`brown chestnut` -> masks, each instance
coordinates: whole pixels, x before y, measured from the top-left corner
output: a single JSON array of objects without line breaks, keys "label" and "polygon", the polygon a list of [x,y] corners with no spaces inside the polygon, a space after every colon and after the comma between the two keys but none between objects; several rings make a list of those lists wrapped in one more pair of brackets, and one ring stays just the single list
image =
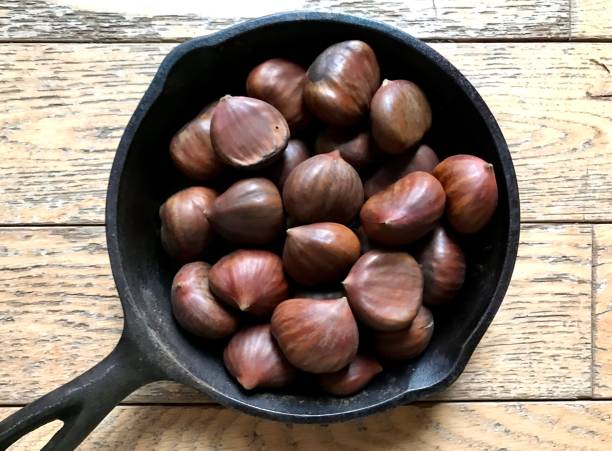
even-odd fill
[{"label": "brown chestnut", "polygon": [[183,173],[190,178],[200,181],[206,181],[218,178],[221,174],[225,166],[213,149],[210,137],[210,125],[213,111],[217,102],[213,102],[205,107],[201,113],[182,128],[175,134],[170,144],[170,155],[176,167]]},{"label": "brown chestnut", "polygon": [[414,358],[422,354],[428,345],[433,334],[434,326],[434,320],[432,314],[425,306],[421,306],[416,316],[408,328],[402,330],[389,332],[373,331],[372,336],[372,341],[373,347],[378,356],[384,359],[395,360],[405,360]]},{"label": "brown chestnut", "polygon": [[395,154],[403,153],[418,143],[429,129],[432,122],[432,114],[430,106],[422,90],[414,83],[404,80],[385,80],[375,94],[370,105],[370,114],[372,133],[375,140],[381,150],[386,153]]},{"label": "brown chestnut", "polygon": [[410,153],[399,156],[388,161],[373,174],[364,184],[364,192],[366,199],[383,190],[401,178],[410,173],[420,171],[431,173],[439,162],[438,158],[434,151],[427,145],[421,145],[414,154]]},{"label": "brown chestnut", "polygon": [[285,148],[289,139],[289,128],[285,119],[279,111],[271,105],[258,99],[238,96],[223,96],[215,108],[213,114],[210,129],[211,140],[216,154],[226,163],[237,168],[256,168],[272,163]]},{"label": "brown chestnut", "polygon": [[268,244],[276,238],[284,227],[284,217],[282,201],[279,191],[270,180],[263,178],[249,178],[235,183],[216,199],[208,214],[208,218],[214,229],[227,240],[234,243],[259,245]]},{"label": "brown chestnut", "polygon": [[285,118],[292,131],[303,129],[309,121],[310,113],[306,110],[303,99],[303,91],[306,75],[305,70],[299,65],[283,59],[276,58],[265,61],[254,68],[250,73],[246,82],[246,91],[249,96],[265,101],[278,109]]},{"label": "brown chestnut", "polygon": [[284,275],[281,259],[274,253],[262,250],[237,250],[225,256],[212,266],[209,275],[209,282],[212,293],[227,304],[257,316],[269,316],[277,305],[288,297],[288,283]]},{"label": "brown chestnut", "polygon": [[337,150],[345,161],[358,170],[366,168],[375,161],[377,154],[369,133],[368,131],[356,129],[338,129],[330,127],[318,135],[315,144],[315,151],[317,154],[326,153]]},{"label": "brown chestnut", "polygon": [[360,257],[343,283],[352,310],[357,318],[370,327],[377,330],[388,331],[399,330],[408,326],[415,317],[422,302],[423,284],[423,277],[419,266],[412,256],[404,252],[399,252],[372,250]]},{"label": "brown chestnut", "polygon": [[357,355],[353,361],[346,367],[336,372],[317,375],[317,380],[320,386],[328,393],[338,396],[347,396],[356,393],[367,385],[383,368],[374,358],[367,356]]},{"label": "brown chestnut", "polygon": [[335,44],[329,47],[318,56],[308,69],[306,82],[304,86],[304,99],[307,106],[312,113],[325,123],[336,126],[343,127],[353,125],[360,121],[367,112],[372,98],[380,83],[380,69],[374,52],[370,46],[364,42],[356,40],[352,40]]},{"label": "brown chestnut", "polygon": [[444,212],[444,208],[446,196],[442,187],[436,178],[426,172],[418,171],[405,176],[384,190],[370,197],[363,206],[360,213],[361,222],[365,233],[373,241],[387,245],[402,245],[411,243],[427,234],[435,225]]},{"label": "brown chestnut", "polygon": [[271,335],[269,324],[249,327],[240,331],[230,340],[223,353],[224,364],[228,370],[244,389],[249,390],[258,387],[274,388],[289,385],[296,377],[298,373],[296,369],[289,364]]},{"label": "brown chestnut", "polygon": [[429,305],[438,305],[443,304],[453,299],[462,286],[465,278],[466,263],[463,252],[458,244],[450,237],[442,226],[437,226],[432,233],[430,238],[418,254],[417,259],[420,263],[424,281],[423,302]]},{"label": "brown chestnut", "polygon": [[283,252],[283,264],[286,271],[293,280],[302,285],[312,285],[330,283],[339,281],[347,274],[353,263],[360,257],[360,243],[358,237],[346,226],[335,223],[325,222],[295,227],[288,230]]},{"label": "brown chestnut", "polygon": [[207,216],[210,209],[217,196],[216,192],[208,188],[202,187],[191,187],[175,193],[162,204],[159,210],[159,214],[161,221],[161,241],[166,252],[177,261],[184,263],[194,261],[200,258],[208,245],[211,238],[212,232]]},{"label": "brown chestnut", "polygon": [[446,193],[447,198],[446,215],[451,226],[458,232],[467,234],[477,232],[489,223],[497,207],[498,193],[493,165],[475,156],[469,155],[454,155],[443,160],[434,170],[433,174],[441,183]]},{"label": "brown chestnut", "polygon": [[181,326],[195,335],[210,339],[220,339],[230,335],[235,332],[238,326],[238,321],[234,314],[229,311],[218,301],[214,297],[209,289],[208,276],[210,266],[203,262],[193,262],[183,266],[174,277],[171,290],[171,299],[173,314]]},{"label": "brown chestnut", "polygon": [[290,139],[286,148],[282,153],[278,160],[273,163],[268,169],[267,174],[270,179],[276,184],[279,189],[282,189],[287,178],[293,169],[301,163],[309,158],[310,154],[304,142],[296,139]]},{"label": "brown chestnut", "polygon": [[283,202],[286,210],[295,221],[302,224],[328,221],[347,224],[355,217],[363,203],[363,187],[359,176],[355,169],[342,159],[338,151],[328,153],[314,156],[298,165],[289,175],[283,188]]},{"label": "brown chestnut", "polygon": [[295,299],[287,300],[278,305],[274,311],[271,321],[271,331],[283,353],[290,363],[301,370],[313,373],[326,373],[338,371],[350,363],[354,358],[358,349],[359,336],[358,327],[345,297],[331,300]]}]

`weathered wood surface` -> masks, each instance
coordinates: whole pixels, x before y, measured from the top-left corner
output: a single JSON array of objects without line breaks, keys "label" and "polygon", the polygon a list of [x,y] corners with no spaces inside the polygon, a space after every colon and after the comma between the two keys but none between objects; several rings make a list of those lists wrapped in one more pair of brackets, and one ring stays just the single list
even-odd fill
[{"label": "weathered wood surface", "polygon": [[213,3],[194,0],[176,0],[172,2],[129,2],[118,0],[2,0],[0,4],[0,39],[7,41],[24,40],[47,41],[121,41],[142,42],[179,41],[217,31],[247,19],[278,12],[293,10],[313,10],[360,15],[396,26],[418,37],[426,39],[476,39],[480,40],[511,39],[567,39],[570,32],[570,0],[552,0],[545,2],[534,0],[489,0],[485,2],[472,0],[288,0],[281,2],[269,0],[252,1],[244,0],[228,0]]},{"label": "weathered wood surface", "polygon": [[[0,169],[3,175],[0,179],[0,224],[102,223],[107,179],[115,150],[124,127],[160,61],[173,46],[166,44],[29,44],[7,44],[0,47]],[[498,118],[510,146],[519,180],[523,221],[612,221],[612,110],[610,100],[612,93],[612,44],[504,44],[436,44],[435,48],[452,61],[475,84]]]},{"label": "weathered wood surface", "polygon": [[593,289],[593,383],[593,398],[612,398],[612,392],[612,225],[594,225],[593,246],[593,276],[594,280]]},{"label": "weathered wood surface", "polygon": [[608,40],[612,39],[612,8],[609,0],[571,0],[571,39]]},{"label": "weathered wood surface", "polygon": [[[3,344],[3,352],[0,356],[0,405],[27,403],[81,373],[109,353],[118,340],[122,326],[122,313],[110,272],[102,227],[55,227],[51,228],[0,228],[0,340]],[[529,399],[577,398],[591,395],[591,333],[590,329],[591,225],[529,225],[523,227],[518,261],[510,290],[495,320],[479,346],[465,372],[449,390],[439,395],[437,399]],[[205,399],[193,391],[174,384],[153,384],[130,397],[130,402],[191,402]]]},{"label": "weathered wood surface", "polygon": [[[344,423],[325,425],[289,425],[247,416],[234,410],[210,406],[126,406],[116,408],[81,445],[80,450],[222,450],[331,450],[395,451],[404,450],[524,450],[528,449],[549,450],[608,450],[612,433],[612,402],[534,402],[429,404],[401,407],[365,418]],[[52,423],[24,438],[12,448],[16,451],[40,449],[54,433],[60,423]],[[16,410],[11,408],[0,408],[0,419]]]}]

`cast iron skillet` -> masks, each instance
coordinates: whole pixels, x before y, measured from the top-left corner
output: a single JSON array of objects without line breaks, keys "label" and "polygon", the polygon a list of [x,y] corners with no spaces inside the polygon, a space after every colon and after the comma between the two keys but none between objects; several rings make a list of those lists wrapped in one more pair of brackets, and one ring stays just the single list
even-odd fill
[{"label": "cast iron skillet", "polygon": [[[448,61],[422,42],[388,25],[345,15],[303,12],[280,14],[242,23],[210,36],[193,39],[178,46],[166,57],[128,124],[118,148],[110,176],[106,213],[107,239],[112,269],[124,310],[125,328],[119,343],[109,356],[89,371],[24,408],[0,423],[0,448],[6,448],[23,435],[52,420],[60,419],[65,423],[44,449],[70,449],[76,447],[113,407],[136,388],[155,380],[174,380],[196,388],[220,403],[253,414],[281,421],[312,423],[344,420],[376,412],[401,403],[415,401],[449,386],[460,374],[499,307],[508,286],[515,261],[519,235],[519,202],[517,184],[509,150],[495,119],[475,89]],[[372,45],[380,61],[382,74],[389,79],[408,78],[423,87],[433,107],[434,123],[428,141],[441,157],[456,153],[473,153],[494,164],[499,190],[499,205],[491,225],[476,237],[462,240],[467,253],[468,275],[459,300],[450,310],[436,312],[436,333],[423,357],[386,370],[365,390],[349,398],[335,398],[307,392],[258,392],[250,394],[243,392],[226,373],[219,355],[180,331],[171,314],[168,292],[176,269],[159,247],[157,210],[162,201],[182,186],[180,179],[167,175],[173,172],[167,150],[172,135],[206,103],[227,93],[241,94],[248,71],[264,59],[281,56],[308,65],[321,50],[334,42],[358,38]]]}]

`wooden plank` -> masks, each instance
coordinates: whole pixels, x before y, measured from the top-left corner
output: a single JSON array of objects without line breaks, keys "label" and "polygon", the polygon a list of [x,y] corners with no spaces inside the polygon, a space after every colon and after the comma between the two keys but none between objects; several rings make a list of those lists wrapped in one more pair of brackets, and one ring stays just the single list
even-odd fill
[{"label": "wooden plank", "polygon": [[593,318],[593,396],[597,398],[612,398],[612,225],[593,225],[593,233]]},{"label": "wooden plank", "polygon": [[608,40],[612,39],[612,9],[609,0],[571,0],[571,39],[603,39]]},{"label": "wooden plank", "polygon": [[[173,45],[8,44],[0,47],[0,125],[0,202],[4,207],[0,212],[0,224],[102,223],[107,180],[114,153],[123,129],[161,59]],[[435,44],[436,48],[460,68],[477,87],[498,118],[512,151],[521,189],[522,219],[528,221],[603,221],[612,219],[612,112],[609,95],[612,90],[612,75],[605,69],[612,66],[612,44]]]},{"label": "wooden plank", "polygon": [[[339,449],[396,451],[401,450],[512,450],[539,449],[572,450],[607,450],[612,432],[612,402],[537,402],[425,404],[401,407],[362,419],[327,425],[305,425],[285,424],[244,415],[234,410],[210,406],[124,406],[116,408],[81,445],[80,450],[148,449],[167,450],[227,449],[236,450],[327,450],[334,451]],[[16,451],[40,449],[55,432],[56,423],[29,434],[11,449]],[[0,419],[14,412],[15,408],[0,408]]]},{"label": "wooden plank", "polygon": [[[4,350],[0,357],[0,404],[23,404],[34,399],[83,372],[109,353],[119,338],[122,325],[122,311],[112,281],[101,227],[53,228],[0,228],[0,339]],[[529,225],[523,227],[519,256],[512,285],[500,311],[459,381],[443,394],[437,399],[542,399],[586,397],[591,395],[590,294],[591,225]],[[130,398],[130,402],[202,402],[206,399],[192,390],[174,384],[158,383],[142,389]]]},{"label": "wooden plank", "polygon": [[281,2],[265,0],[254,3],[243,0],[227,0],[213,5],[193,0],[176,0],[170,3],[154,2],[126,2],[119,0],[98,1],[94,0],[1,0],[0,5],[0,39],[7,41],[17,40],[94,42],[99,41],[133,41],[144,42],[179,41],[217,31],[247,19],[278,12],[294,10],[315,10],[359,15],[391,24],[422,38],[431,39],[481,39],[567,38],[569,34],[569,0],[553,0],[546,2],[531,0],[491,0],[484,2],[469,0],[383,0],[292,0]]}]

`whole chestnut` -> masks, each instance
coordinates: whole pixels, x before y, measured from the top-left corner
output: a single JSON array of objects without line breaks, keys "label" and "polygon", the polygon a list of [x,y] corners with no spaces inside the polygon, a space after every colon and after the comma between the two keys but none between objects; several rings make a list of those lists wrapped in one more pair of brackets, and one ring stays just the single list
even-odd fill
[{"label": "whole chestnut", "polygon": [[289,175],[283,188],[283,203],[289,215],[298,223],[302,224],[328,221],[346,224],[350,222],[357,214],[363,202],[363,187],[359,176],[355,169],[342,159],[338,151],[314,156],[298,165]]},{"label": "whole chestnut", "polygon": [[414,358],[420,355],[427,347],[433,334],[434,326],[434,319],[431,313],[425,306],[421,306],[416,316],[408,328],[402,330],[389,332],[373,331],[371,337],[374,350],[380,358],[391,360],[405,360]]},{"label": "whole chestnut", "polygon": [[218,178],[222,173],[225,166],[213,149],[210,137],[210,125],[213,111],[217,102],[213,102],[205,107],[203,111],[195,118],[188,123],[175,134],[170,143],[170,155],[176,167],[189,178],[200,181],[208,181]]},{"label": "whole chestnut", "polygon": [[443,160],[434,170],[433,174],[440,182],[445,190],[447,199],[446,206],[446,213],[449,223],[456,231],[466,234],[474,233],[480,230],[489,223],[497,207],[498,193],[493,165],[475,156],[469,155],[454,155]]},{"label": "whole chestnut", "polygon": [[250,73],[246,82],[246,89],[248,96],[262,100],[272,105],[279,110],[286,120],[292,131],[301,130],[306,126],[310,118],[310,113],[306,110],[303,98],[303,91],[306,75],[305,70],[300,66],[292,62],[278,58],[265,61],[254,68]]},{"label": "whole chestnut", "polygon": [[304,100],[309,110],[322,121],[328,124],[340,127],[344,127],[353,125],[360,121],[367,112],[372,98],[380,83],[380,69],[374,52],[370,46],[364,42],[356,40],[339,42],[329,47],[320,54],[309,67],[304,88]]},{"label": "whole chestnut", "polygon": [[271,331],[283,353],[292,365],[304,371],[315,373],[326,373],[338,371],[350,363],[354,358],[357,352],[359,337],[358,327],[345,297],[333,300],[289,299],[279,304],[274,311],[271,321]]},{"label": "whole chestnut", "polygon": [[258,99],[238,96],[224,96],[214,109],[210,128],[211,141],[216,154],[226,163],[237,168],[255,168],[264,166],[273,162],[285,148],[289,139],[289,128],[285,119],[279,111],[271,105]]},{"label": "whole chestnut", "polygon": [[171,299],[173,314],[181,326],[193,334],[208,339],[220,339],[228,336],[235,332],[238,326],[238,320],[235,315],[226,309],[220,302],[215,299],[209,289],[208,276],[210,266],[203,262],[192,262],[183,266],[174,277],[171,290]]},{"label": "whole chestnut", "polygon": [[212,293],[217,297],[229,305],[257,316],[269,316],[277,305],[286,299],[288,294],[288,284],[283,271],[281,259],[274,253],[262,250],[237,250],[223,257],[213,265],[209,273],[209,282]]},{"label": "whole chestnut", "polygon": [[347,396],[356,393],[368,384],[383,368],[374,358],[367,356],[357,355],[353,361],[347,366],[337,372],[317,375],[318,384],[328,393],[338,396]]},{"label": "whole chestnut", "polygon": [[287,178],[293,169],[301,163],[309,158],[310,154],[304,142],[296,139],[290,139],[285,150],[282,153],[278,160],[273,163],[267,170],[267,175],[276,185],[280,189],[282,189]]},{"label": "whole chestnut", "polygon": [[459,245],[450,237],[442,226],[437,226],[432,233],[430,238],[418,254],[417,259],[421,267],[424,281],[423,302],[428,305],[438,305],[443,304],[453,299],[462,286],[465,278],[466,264],[464,254]]},{"label": "whole chestnut", "polygon": [[228,370],[244,389],[249,390],[258,387],[274,388],[289,385],[296,377],[298,373],[296,369],[289,364],[271,335],[269,323],[250,327],[240,331],[232,337],[225,349],[223,355],[224,364]]},{"label": "whole chestnut", "polygon": [[369,327],[378,330],[387,331],[400,330],[407,327],[414,319],[422,303],[423,283],[423,277],[419,266],[412,256],[404,252],[373,250],[366,253],[356,262],[343,283],[352,310],[356,317]]},{"label": "whole chestnut", "polygon": [[315,150],[316,154],[327,153],[338,149],[343,159],[358,171],[366,168],[376,160],[377,153],[374,146],[369,133],[367,130],[353,129],[339,129],[330,127],[319,134],[315,142]]},{"label": "whole chestnut", "polygon": [[360,215],[362,226],[369,239],[385,245],[402,245],[412,243],[427,234],[435,225],[444,212],[444,208],[446,197],[444,190],[436,178],[425,172],[417,171],[403,177],[384,190],[374,195],[367,200],[361,209]]},{"label": "whole chestnut", "polygon": [[431,173],[439,162],[438,158],[434,151],[427,145],[421,145],[414,154],[410,153],[398,156],[387,162],[376,171],[364,184],[364,192],[366,199],[383,190],[404,176],[413,172],[420,171]]},{"label": "whole chestnut", "polygon": [[231,186],[215,200],[208,214],[208,218],[215,231],[232,243],[260,245],[268,244],[276,238],[284,227],[284,217],[282,201],[279,191],[270,180],[263,178],[249,178],[237,182]]},{"label": "whole chestnut", "polygon": [[161,241],[164,249],[171,257],[181,263],[186,263],[200,259],[211,239],[212,231],[206,215],[217,197],[217,193],[211,189],[203,187],[190,187],[174,194],[163,203],[158,211],[161,221]]},{"label": "whole chestnut", "polygon": [[431,108],[422,90],[414,83],[404,80],[385,80],[375,94],[370,105],[370,114],[372,134],[380,149],[384,152],[392,154],[403,153],[418,143],[431,126],[432,120]]},{"label": "whole chestnut", "polygon": [[360,254],[360,243],[358,237],[347,227],[340,224],[327,222],[300,226],[288,229],[283,252],[283,265],[289,276],[298,283],[304,285],[312,285],[330,283],[340,281],[347,273]]}]

